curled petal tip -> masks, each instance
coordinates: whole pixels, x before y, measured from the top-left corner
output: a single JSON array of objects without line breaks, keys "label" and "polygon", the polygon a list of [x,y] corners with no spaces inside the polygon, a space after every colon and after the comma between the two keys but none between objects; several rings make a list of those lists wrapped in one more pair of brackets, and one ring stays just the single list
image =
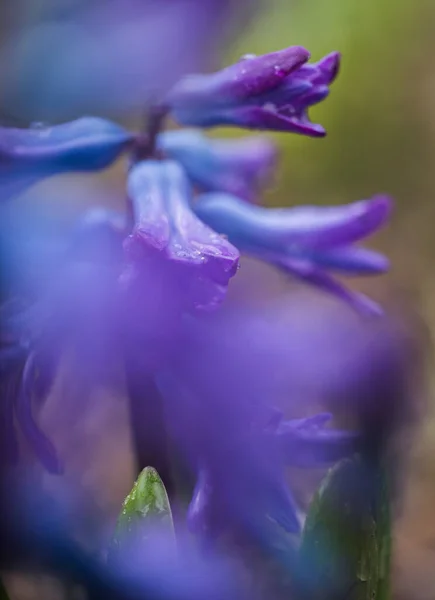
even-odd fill
[{"label": "curled petal tip", "polygon": [[393,204],[392,198],[387,195],[376,195],[371,198],[355,203],[355,207],[359,207],[361,220],[365,222],[365,235],[375,231],[385,225],[391,215]]},{"label": "curled petal tip", "polygon": [[331,83],[335,80],[338,75],[340,69],[341,63],[341,53],[337,51],[334,51],[324,57],[318,62],[318,66],[327,78],[327,83]]},{"label": "curled petal tip", "polygon": [[377,194],[371,198],[371,201],[376,208],[379,212],[379,215],[383,217],[384,222],[390,217],[392,212],[394,203],[393,198],[388,195],[384,194]]}]

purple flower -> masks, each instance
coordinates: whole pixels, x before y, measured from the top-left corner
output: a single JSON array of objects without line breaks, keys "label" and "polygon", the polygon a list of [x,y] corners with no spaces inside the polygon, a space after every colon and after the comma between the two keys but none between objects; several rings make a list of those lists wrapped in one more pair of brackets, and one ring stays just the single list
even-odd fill
[{"label": "purple flower", "polygon": [[322,413],[311,417],[281,421],[274,432],[269,434],[272,442],[278,446],[280,456],[286,465],[298,467],[312,467],[316,468],[328,466],[341,459],[352,454],[357,448],[359,437],[357,433],[324,427],[332,419],[332,415],[328,413]]},{"label": "purple flower", "polygon": [[249,205],[233,196],[222,194],[205,194],[195,205],[195,211],[202,220],[218,232],[227,235],[230,241],[243,252],[267,261],[298,278],[317,286],[341,298],[362,312],[379,313],[379,307],[361,294],[350,291],[329,275],[328,271],[337,271],[349,275],[376,274],[388,270],[388,259],[376,252],[352,245],[377,230],[387,221],[391,208],[391,200],[385,196],[378,196],[343,206],[331,207],[299,207],[287,209],[270,209]]},{"label": "purple flower", "polygon": [[158,139],[158,147],[165,155],[181,164],[191,180],[201,191],[220,191],[229,193],[249,201],[254,201],[261,185],[269,179],[276,162],[277,149],[273,142],[265,137],[255,136],[233,140],[216,140],[208,138],[199,131],[191,130],[179,130],[162,133]]},{"label": "purple flower", "polygon": [[237,63],[219,72],[208,75],[195,75],[184,78],[175,87],[169,97],[168,102],[176,119],[182,124],[206,127],[222,125],[233,125],[252,129],[286,131],[317,137],[325,136],[325,130],[319,125],[311,123],[306,112],[309,107],[323,100],[329,94],[329,86],[338,74],[340,54],[334,51],[316,63],[305,64],[309,57],[309,53],[301,47],[291,47],[284,50],[260,56],[247,55]]},{"label": "purple flower", "polygon": [[[220,395],[220,390],[207,389],[206,375],[200,374],[196,381],[192,380],[186,370],[182,367],[159,374],[157,382],[167,408],[169,430],[179,449],[199,478],[193,496],[188,517],[190,527],[198,533],[219,533],[226,527],[239,528],[251,535],[258,538],[267,526],[268,517],[288,532],[298,532],[300,527],[295,503],[284,478],[283,463],[279,459],[276,445],[270,443],[268,437],[253,426],[253,420],[258,410],[245,404],[248,400],[232,393],[225,398]],[[197,367],[208,369],[208,365],[197,357]]]},{"label": "purple flower", "polygon": [[[83,384],[90,376],[95,379],[107,373],[110,353],[116,345],[113,343],[118,320],[114,317],[117,307],[117,276],[122,257],[123,221],[118,213],[95,209],[86,213],[70,236],[65,236],[63,245],[55,243],[50,251],[57,254],[56,260],[48,260],[43,249],[45,267],[35,286],[24,277],[24,282],[12,282],[14,288],[25,285],[25,301],[5,303],[1,308],[0,383],[4,396],[0,409],[9,429],[3,440],[3,456],[9,456],[10,462],[18,458],[18,448],[13,437],[13,424],[14,418],[37,457],[50,473],[61,473],[62,465],[52,443],[41,429],[33,415],[33,406],[40,406],[47,397],[54,383],[63,354],[63,349],[67,347],[79,356],[80,379]],[[45,230],[39,231],[33,220],[33,235],[43,237]],[[34,239],[30,252],[41,253],[39,244]]]},{"label": "purple flower", "polygon": [[[228,527],[242,530],[262,543],[266,543],[270,534],[270,519],[286,531],[297,532],[300,527],[298,508],[285,477],[285,467],[289,465],[303,467],[323,467],[355,451],[356,435],[324,427],[331,415],[322,415],[294,421],[283,421],[280,411],[271,411],[268,402],[274,403],[291,394],[281,376],[288,373],[288,352],[282,356],[282,339],[292,338],[291,331],[277,334],[268,319],[259,330],[260,315],[248,317],[242,308],[235,318],[222,317],[222,310],[210,315],[185,319],[179,346],[184,350],[166,364],[155,380],[165,401],[169,435],[198,478],[188,514],[189,526],[198,533],[215,536]],[[282,373],[282,362],[287,366]]]},{"label": "purple flower", "polygon": [[139,269],[151,261],[170,271],[175,286],[178,282],[187,308],[211,308],[220,302],[225,294],[230,279],[237,271],[239,255],[237,250],[223,237],[211,229],[200,220],[190,208],[192,193],[187,179],[181,167],[172,161],[151,161],[140,163],[133,167],[128,179],[128,192],[133,206],[134,224],[132,233],[125,242],[125,250],[130,264]]},{"label": "purple flower", "polygon": [[325,413],[311,417],[280,422],[274,431],[266,430],[252,435],[250,439],[245,437],[239,448],[235,447],[233,455],[226,460],[221,455],[221,463],[203,466],[199,469],[197,481],[188,512],[188,523],[193,532],[204,534],[217,534],[229,523],[241,524],[258,534],[266,533],[266,522],[261,523],[266,514],[287,531],[297,533],[300,527],[300,523],[297,506],[289,490],[284,471],[285,466],[320,468],[326,467],[356,451],[360,439],[357,433],[325,428],[324,426],[331,418],[330,414]]},{"label": "purple flower", "polygon": [[35,183],[47,177],[67,172],[82,171],[97,171],[110,166],[133,141],[134,136],[121,127],[109,121],[100,118],[84,117],[74,121],[51,127],[40,126],[29,129],[0,128],[0,201],[7,200],[10,196],[18,194]]},{"label": "purple flower", "polygon": [[159,528],[155,527],[147,531],[147,536],[133,536],[133,541],[125,547],[119,561],[110,565],[111,576],[117,578],[123,586],[122,591],[133,598],[152,598],[158,600],[202,600],[206,598],[210,600],[243,600],[249,598],[244,586],[236,565],[216,552],[207,554],[199,552],[187,531],[177,528],[177,541],[174,545],[174,539]]}]

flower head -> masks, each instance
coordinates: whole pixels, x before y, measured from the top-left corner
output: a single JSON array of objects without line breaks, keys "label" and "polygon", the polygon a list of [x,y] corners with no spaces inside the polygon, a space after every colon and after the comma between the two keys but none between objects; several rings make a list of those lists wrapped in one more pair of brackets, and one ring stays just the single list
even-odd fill
[{"label": "flower head", "polygon": [[221,194],[205,194],[195,205],[195,211],[202,220],[217,231],[226,235],[241,251],[267,261],[303,280],[338,296],[363,312],[378,312],[378,307],[362,295],[349,291],[329,275],[327,271],[336,271],[351,275],[375,274],[386,271],[388,267],[387,259],[376,252],[353,245],[377,230],[387,221],[392,203],[387,196],[378,196],[343,206],[333,207],[301,207],[286,209],[270,209],[249,205],[232,196]]},{"label": "flower head", "polygon": [[194,130],[167,131],[160,135],[158,141],[159,149],[170,158],[177,161],[183,166],[191,181],[203,191],[220,191],[229,193],[250,201],[254,200],[257,192],[262,184],[269,178],[276,161],[277,150],[273,142],[264,137],[255,136],[233,140],[216,140],[208,138],[198,131]]},{"label": "flower head", "polygon": [[222,451],[219,460],[200,468],[194,493],[189,507],[188,522],[192,530],[202,534],[216,534],[231,522],[241,525],[256,536],[261,535],[260,541],[267,541],[267,515],[288,532],[297,533],[300,529],[299,510],[286,481],[284,466],[325,468],[356,451],[360,437],[357,433],[325,428],[325,424],[332,418],[330,414],[320,414],[313,417],[280,422],[272,432],[269,428],[240,437],[238,445],[234,445],[230,456],[225,455],[229,448],[226,442],[222,443]]},{"label": "flower head", "polygon": [[319,125],[311,123],[306,112],[309,107],[323,100],[329,94],[329,86],[336,77],[339,67],[340,55],[335,52],[312,64],[305,64],[309,57],[309,53],[301,47],[291,47],[284,50],[260,56],[247,55],[237,63],[219,72],[209,75],[198,75],[187,77],[177,84],[169,96],[168,102],[176,119],[183,124],[210,127],[221,125],[232,125],[261,130],[287,131],[317,137],[325,135],[325,130]]},{"label": "flower head", "polygon": [[132,202],[135,223],[131,235],[126,239],[125,248],[130,263],[138,266],[145,261],[154,260],[169,268],[174,281],[179,282],[186,304],[190,307],[210,307],[220,302],[224,295],[230,279],[237,271],[239,253],[224,237],[211,229],[198,218],[190,208],[191,196],[191,189],[182,168],[177,163],[170,161],[146,161],[135,165],[129,175],[128,186],[129,196]]}]

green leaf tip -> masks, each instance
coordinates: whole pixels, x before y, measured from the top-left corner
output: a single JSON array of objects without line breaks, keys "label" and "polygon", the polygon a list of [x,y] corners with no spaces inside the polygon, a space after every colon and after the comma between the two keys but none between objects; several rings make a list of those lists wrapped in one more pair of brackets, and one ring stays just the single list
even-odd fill
[{"label": "green leaf tip", "polygon": [[9,600],[9,597],[3,582],[0,578],[0,600]]},{"label": "green leaf tip", "polygon": [[140,474],[131,491],[125,498],[118,519],[109,553],[109,559],[113,557],[121,548],[125,544],[134,537],[146,538],[151,529],[157,524],[160,528],[169,532],[175,536],[171,508],[165,487],[157,471],[152,467],[146,467]]},{"label": "green leaf tip", "polygon": [[361,456],[356,455],[339,462],[328,472],[311,503],[304,527],[299,554],[300,560],[302,598],[320,600],[341,597],[351,600],[388,600],[391,545],[391,524],[387,476],[383,468],[368,464]]}]

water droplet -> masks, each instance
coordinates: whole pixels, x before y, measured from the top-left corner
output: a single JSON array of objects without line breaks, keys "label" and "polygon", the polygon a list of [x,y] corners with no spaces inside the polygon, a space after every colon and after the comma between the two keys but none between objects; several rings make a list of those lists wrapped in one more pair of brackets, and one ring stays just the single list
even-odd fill
[{"label": "water droplet", "polygon": [[249,60],[253,59],[257,57],[257,55],[253,53],[246,53],[248,54],[244,54],[241,58],[241,60]]},{"label": "water droplet", "polygon": [[280,66],[276,65],[274,66],[274,70],[277,75],[281,75],[284,76],[286,74],[284,70]]},{"label": "water droplet", "polygon": [[277,112],[277,106],[274,104],[270,102],[263,104],[263,110],[271,112]]}]

